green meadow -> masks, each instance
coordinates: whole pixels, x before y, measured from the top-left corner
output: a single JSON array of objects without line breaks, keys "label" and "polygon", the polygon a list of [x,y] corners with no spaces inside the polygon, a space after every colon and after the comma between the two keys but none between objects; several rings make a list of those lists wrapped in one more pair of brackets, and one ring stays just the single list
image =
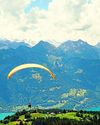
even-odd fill
[{"label": "green meadow", "polygon": [[100,121],[100,112],[96,112],[82,111],[75,111],[59,110],[33,110],[27,111],[23,110],[23,111],[18,112],[11,116],[6,117],[5,119],[0,121],[0,125],[6,125],[4,124],[9,125],[99,125]]}]

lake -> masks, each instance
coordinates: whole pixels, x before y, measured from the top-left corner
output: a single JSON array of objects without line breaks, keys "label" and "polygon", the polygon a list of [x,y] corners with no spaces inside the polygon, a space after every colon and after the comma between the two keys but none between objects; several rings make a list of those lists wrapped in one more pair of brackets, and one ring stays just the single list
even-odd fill
[{"label": "lake", "polygon": [[87,109],[85,110],[89,111],[100,111],[100,107],[96,107]]},{"label": "lake", "polygon": [[3,120],[5,117],[13,115],[15,113],[0,113],[0,120]]}]

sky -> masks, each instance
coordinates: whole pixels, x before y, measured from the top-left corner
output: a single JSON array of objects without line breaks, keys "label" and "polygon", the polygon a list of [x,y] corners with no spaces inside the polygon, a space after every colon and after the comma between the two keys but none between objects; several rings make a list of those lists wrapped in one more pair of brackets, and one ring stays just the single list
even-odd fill
[{"label": "sky", "polygon": [[53,44],[58,45],[65,41],[70,40],[76,40],[81,39],[88,42],[89,44],[94,45],[98,43],[96,42],[100,42],[100,14],[100,0],[4,0],[0,0],[0,39],[19,40],[24,40],[28,42],[29,44],[33,45],[37,43],[41,40],[48,41]]}]

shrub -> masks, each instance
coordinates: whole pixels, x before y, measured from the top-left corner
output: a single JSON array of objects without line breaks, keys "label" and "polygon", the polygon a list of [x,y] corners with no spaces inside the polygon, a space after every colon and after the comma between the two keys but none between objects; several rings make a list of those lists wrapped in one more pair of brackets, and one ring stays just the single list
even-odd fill
[{"label": "shrub", "polygon": [[5,124],[8,124],[10,122],[8,121],[10,120],[7,119],[3,120],[4,125]]},{"label": "shrub", "polygon": [[29,112],[25,114],[25,118],[27,119],[31,118],[31,116]]}]

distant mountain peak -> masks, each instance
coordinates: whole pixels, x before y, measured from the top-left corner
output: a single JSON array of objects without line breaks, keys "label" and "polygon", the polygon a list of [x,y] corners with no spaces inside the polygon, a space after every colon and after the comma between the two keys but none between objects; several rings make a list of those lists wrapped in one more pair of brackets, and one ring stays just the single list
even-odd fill
[{"label": "distant mountain peak", "polygon": [[46,41],[42,41],[42,40],[34,46],[33,47],[33,48],[38,50],[41,51],[46,50],[47,51],[51,51],[55,49],[56,47],[50,43]]},{"label": "distant mountain peak", "polygon": [[25,46],[29,47],[29,44],[28,44],[23,41],[16,41],[4,40],[0,40],[0,49],[8,49],[12,48],[15,49],[21,46]]},{"label": "distant mountain peak", "polygon": [[46,41],[41,40],[40,42],[35,45],[38,46],[45,46],[43,47],[51,46],[55,48],[56,47],[52,44]]},{"label": "distant mountain peak", "polygon": [[72,41],[70,40],[66,41],[59,46],[60,50],[62,47],[62,49],[67,48],[68,49],[69,48],[70,49],[75,48],[76,49],[82,47],[89,46],[93,47],[86,42],[80,39],[76,41]]},{"label": "distant mountain peak", "polygon": [[66,54],[66,57],[75,57],[84,58],[88,58],[97,59],[98,58],[98,54],[96,48],[95,47],[80,39],[76,41],[73,41],[69,40],[61,44],[58,48],[58,50],[61,55],[62,52],[65,56]]},{"label": "distant mountain peak", "polygon": [[98,42],[95,46],[96,48],[100,48],[100,42]]}]

